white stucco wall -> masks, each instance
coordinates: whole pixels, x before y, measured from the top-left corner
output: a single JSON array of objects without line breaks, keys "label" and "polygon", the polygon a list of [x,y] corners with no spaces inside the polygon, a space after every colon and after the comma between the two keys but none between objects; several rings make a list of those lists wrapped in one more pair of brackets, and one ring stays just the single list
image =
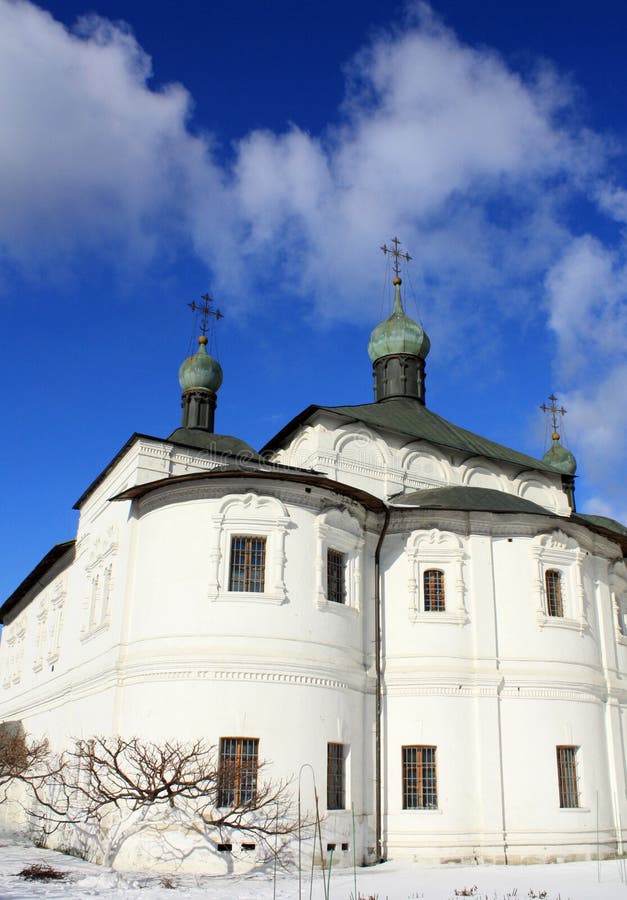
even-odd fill
[{"label": "white stucco wall", "polygon": [[571,515],[568,500],[562,489],[561,476],[537,471],[520,472],[520,468],[507,463],[481,457],[468,458],[468,453],[436,447],[426,441],[410,441],[400,436],[389,435],[384,438],[374,430],[355,423],[338,424],[338,417],[320,411],[312,417],[309,424],[298,430],[274,456],[275,461],[323,472],[331,478],[361,488],[383,499],[399,494],[432,487],[463,485],[495,489],[527,499],[559,515]]},{"label": "white stucco wall", "polygon": [[[48,734],[55,746],[96,733],[219,740],[223,736],[257,737],[271,776],[289,778],[307,764],[313,766],[323,807],[326,796],[326,744],[333,741],[347,745],[347,809],[325,817],[324,841],[352,842],[350,804],[355,803],[359,860],[372,860],[374,799],[374,553],[383,519],[329,489],[244,477],[167,484],[137,501],[109,502],[109,498],[132,485],[215,467],[217,460],[143,438],[131,446],[82,507],[74,559],[64,558],[8,617],[0,646],[0,719],[21,719],[30,734]],[[402,445],[321,420],[303,431],[279,457],[289,463],[314,467],[379,497],[441,484],[488,484],[543,505],[547,516],[394,510],[381,552],[383,668],[383,840],[388,855],[433,859],[531,860],[595,855],[597,798],[602,852],[611,852],[626,837],[627,637],[619,630],[627,582],[616,544],[550,514],[564,511],[564,497],[556,481],[517,474],[481,460],[460,461],[424,444]],[[402,746],[436,746],[439,805],[434,810],[402,810]],[[234,534],[263,535],[267,541],[265,594],[228,592],[230,539]],[[581,805],[575,810],[559,809],[555,748],[562,743],[579,747]],[[347,558],[347,605],[326,601],[326,548],[340,549]],[[424,568],[437,568],[445,573],[446,612],[425,613],[421,595]],[[548,567],[562,571],[565,616],[547,617],[542,573]],[[305,804],[313,802],[307,774],[304,783]]]}]

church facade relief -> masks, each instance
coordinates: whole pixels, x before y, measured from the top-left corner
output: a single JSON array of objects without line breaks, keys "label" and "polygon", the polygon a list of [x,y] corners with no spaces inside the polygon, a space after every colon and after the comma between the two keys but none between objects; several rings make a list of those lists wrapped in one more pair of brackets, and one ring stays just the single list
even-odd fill
[{"label": "church facade relief", "polygon": [[118,551],[118,529],[111,525],[103,534],[96,539],[90,549],[84,545],[88,558],[85,568],[86,578],[85,577],[86,589],[82,604],[82,618],[80,634],[82,640],[86,640],[109,627],[111,618],[111,604],[114,581],[115,561]]},{"label": "church facade relief", "polygon": [[532,551],[536,566],[536,576],[534,580],[534,591],[536,599],[536,621],[541,628],[550,627],[574,628],[583,633],[588,627],[586,612],[586,601],[583,585],[583,562],[585,554],[575,539],[569,537],[559,529],[551,533],[539,536],[534,542]]},{"label": "church facade relief", "polygon": [[[244,496],[238,495],[227,496],[219,505],[217,511],[212,515],[209,554],[209,579],[208,598],[213,601],[222,600],[285,603],[288,599],[285,581],[285,571],[286,559],[285,544],[290,524],[290,516],[284,504],[276,498],[249,493]],[[265,579],[262,588],[252,591],[238,585],[236,589],[230,584],[234,541],[238,536],[256,538],[263,543]]]},{"label": "church facade relief", "polygon": [[441,623],[463,625],[469,621],[464,576],[464,563],[465,555],[463,541],[453,533],[431,530],[413,532],[407,542],[406,550],[409,572],[408,586],[409,618],[412,623]]}]

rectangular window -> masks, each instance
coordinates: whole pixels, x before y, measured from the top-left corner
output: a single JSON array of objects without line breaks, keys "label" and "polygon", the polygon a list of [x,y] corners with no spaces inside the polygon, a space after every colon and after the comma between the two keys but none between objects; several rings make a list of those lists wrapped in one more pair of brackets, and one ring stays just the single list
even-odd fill
[{"label": "rectangular window", "polygon": [[560,808],[579,808],[579,793],[577,771],[577,753],[579,748],[575,746],[556,746],[559,794]]},{"label": "rectangular window", "polygon": [[220,752],[218,782],[218,807],[232,807],[243,806],[254,801],[256,792],[258,763],[258,746],[259,742],[258,738],[228,737],[220,739]]},{"label": "rectangular window", "polygon": [[345,809],[345,745],[337,743],[327,743],[327,810],[336,810]]},{"label": "rectangular window", "polygon": [[425,612],[445,612],[445,579],[444,572],[438,569],[430,569],[423,572],[424,608]]},{"label": "rectangular window", "polygon": [[436,750],[435,746],[403,746],[402,751],[403,809],[437,809]]},{"label": "rectangular window", "polygon": [[264,592],[265,570],[266,538],[253,536],[234,536],[231,540],[230,571],[229,576],[229,590],[239,592]]},{"label": "rectangular window", "polygon": [[327,598],[329,602],[345,603],[345,567],[346,563],[344,554],[336,550],[328,549],[327,554]]},{"label": "rectangular window", "polygon": [[564,617],[561,581],[561,575],[560,570],[550,569],[545,572],[546,603],[547,601],[547,615],[555,617]]}]

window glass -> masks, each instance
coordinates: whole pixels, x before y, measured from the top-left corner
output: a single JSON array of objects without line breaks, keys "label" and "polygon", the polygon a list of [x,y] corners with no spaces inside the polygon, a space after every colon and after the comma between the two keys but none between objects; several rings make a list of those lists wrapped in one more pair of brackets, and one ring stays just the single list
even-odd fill
[{"label": "window glass", "polygon": [[345,603],[346,596],[345,589],[345,571],[346,563],[344,554],[334,549],[327,550],[327,598],[329,602]]},{"label": "window glass", "polygon": [[332,810],[345,809],[345,748],[343,744],[333,743],[327,743],[327,809]]},{"label": "window glass", "polygon": [[265,572],[266,538],[254,536],[234,536],[231,540],[231,549],[229,579],[229,591],[264,592]]},{"label": "window glass", "polygon": [[406,746],[402,748],[403,809],[437,809],[436,747],[432,746]]},{"label": "window glass", "polygon": [[443,571],[438,569],[429,569],[423,572],[424,612],[441,612],[445,611],[445,576]]},{"label": "window glass", "polygon": [[561,574],[559,570],[553,569],[548,569],[545,573],[546,601],[547,607],[547,616],[564,617],[561,581]]},{"label": "window glass", "polygon": [[579,808],[579,794],[577,768],[577,753],[579,748],[574,746],[559,746],[556,748],[557,754],[558,784],[559,790],[559,802],[561,808]]},{"label": "window glass", "polygon": [[218,806],[223,807],[235,807],[254,802],[256,792],[258,763],[258,738],[227,737],[220,740],[220,752],[218,782]]}]

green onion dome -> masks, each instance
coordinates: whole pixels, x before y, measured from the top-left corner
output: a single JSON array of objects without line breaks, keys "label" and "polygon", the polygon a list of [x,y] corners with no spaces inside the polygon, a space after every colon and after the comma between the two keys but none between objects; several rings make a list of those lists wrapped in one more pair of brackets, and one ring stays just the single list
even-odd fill
[{"label": "green onion dome", "polygon": [[425,359],[430,351],[430,340],[420,324],[407,316],[403,308],[400,289],[401,279],[397,276],[394,280],[395,289],[394,308],[392,314],[372,331],[368,347],[368,352],[372,363],[385,356],[400,354],[413,355]]},{"label": "green onion dome", "polygon": [[560,435],[555,431],[552,436],[552,445],[542,457],[542,462],[550,466],[560,473],[570,475],[574,475],[577,467],[576,460],[573,454],[560,444]]},{"label": "green onion dome", "polygon": [[198,340],[199,348],[195,354],[187,358],[180,366],[178,375],[181,388],[184,392],[193,389],[205,389],[216,393],[223,381],[223,373],[219,362],[207,353],[207,336],[201,335]]}]

